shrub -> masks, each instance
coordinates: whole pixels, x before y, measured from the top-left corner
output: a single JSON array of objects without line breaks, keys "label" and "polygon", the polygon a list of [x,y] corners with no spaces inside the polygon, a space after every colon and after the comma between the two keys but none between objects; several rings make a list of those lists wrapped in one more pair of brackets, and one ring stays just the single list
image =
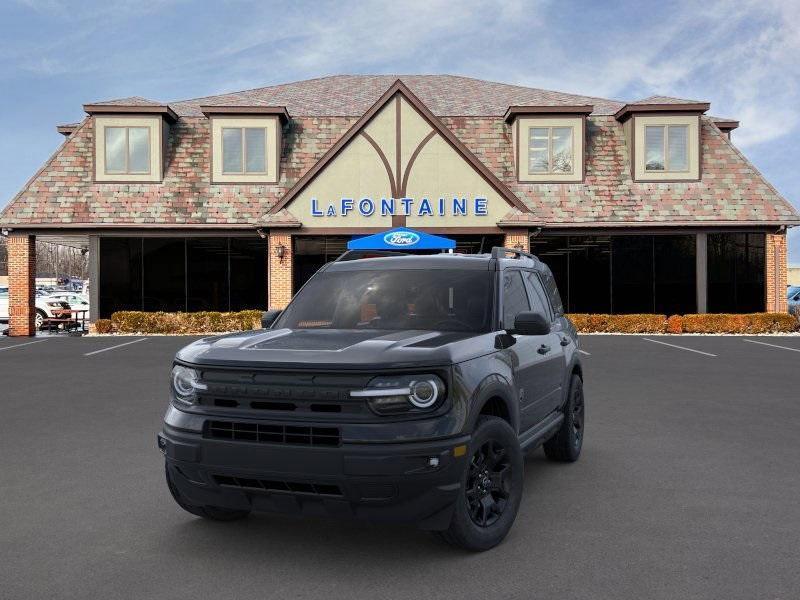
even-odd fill
[{"label": "shrub", "polygon": [[568,315],[579,332],[588,333],[668,333],[672,334],[689,333],[718,333],[752,334],[800,331],[800,322],[795,316],[785,313],[753,313],[751,314],[701,314],[673,315],[668,318],[664,315],[650,314],[617,315],[599,314],[574,314]]},{"label": "shrub", "polygon": [[599,314],[570,314],[569,317],[579,332],[628,333],[664,333],[667,315],[649,314],[625,314],[621,315]]},{"label": "shrub", "polygon": [[248,330],[260,328],[262,312],[257,310],[247,310],[236,312],[218,312],[208,311],[189,313],[146,312],[136,311],[122,311],[112,314],[111,322],[115,330],[121,333],[150,333],[173,334],[213,333]]},{"label": "shrub", "polygon": [[683,332],[683,320],[682,316],[678,315],[673,315],[668,318],[666,324],[666,333],[675,334],[679,334]]},{"label": "shrub", "polygon": [[689,333],[727,333],[750,334],[788,332],[798,330],[798,319],[786,313],[752,313],[750,314],[692,314],[683,316],[683,331]]},{"label": "shrub", "polygon": [[111,333],[113,328],[112,325],[112,321],[109,319],[99,319],[95,321],[94,326],[96,333],[103,334]]}]

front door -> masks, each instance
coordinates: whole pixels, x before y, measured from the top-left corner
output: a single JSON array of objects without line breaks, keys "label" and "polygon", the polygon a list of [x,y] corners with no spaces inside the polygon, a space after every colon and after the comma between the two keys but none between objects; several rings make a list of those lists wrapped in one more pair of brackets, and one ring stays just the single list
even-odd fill
[{"label": "front door", "polygon": [[[561,351],[557,340],[553,341],[554,334],[539,336],[533,336],[514,334],[515,344],[508,348],[514,371],[516,389],[520,410],[520,431],[524,431],[535,425],[550,412],[549,406],[552,399],[552,377],[549,375],[553,368],[552,354]],[[519,312],[533,310],[522,276],[522,272],[518,270],[505,270],[503,274],[502,286],[503,326],[507,331],[513,329],[515,317]]]}]

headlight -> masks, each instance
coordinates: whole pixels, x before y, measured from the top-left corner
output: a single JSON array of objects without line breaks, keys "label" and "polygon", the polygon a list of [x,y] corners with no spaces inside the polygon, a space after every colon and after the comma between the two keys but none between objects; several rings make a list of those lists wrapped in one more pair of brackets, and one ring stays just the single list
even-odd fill
[{"label": "headlight", "polygon": [[176,399],[186,404],[194,404],[196,401],[196,391],[208,389],[206,385],[200,382],[199,372],[193,369],[180,365],[175,365],[172,370],[171,377],[173,391]]},{"label": "headlight", "polygon": [[445,385],[441,378],[432,374],[414,375],[382,376],[371,380],[366,389],[350,391],[350,396],[356,398],[365,398],[373,411],[380,415],[399,414],[410,412],[420,412],[432,410],[439,405],[445,396]]}]

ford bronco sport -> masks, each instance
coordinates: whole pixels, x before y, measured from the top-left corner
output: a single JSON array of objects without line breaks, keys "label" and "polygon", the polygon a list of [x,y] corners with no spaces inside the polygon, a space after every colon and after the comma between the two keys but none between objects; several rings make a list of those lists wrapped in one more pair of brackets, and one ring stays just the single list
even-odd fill
[{"label": "ford bronco sport", "polygon": [[548,458],[571,463],[580,456],[584,432],[584,398],[576,331],[565,315],[550,269],[531,254],[495,247],[490,254],[393,255],[374,252],[372,258],[350,252],[322,268],[305,284],[285,310],[264,313],[264,329],[198,340],[177,352],[171,377],[171,400],[157,444],[165,456],[167,484],[177,503],[190,513],[211,519],[235,520],[257,511],[317,514],[412,523],[439,533],[448,542],[472,550],[487,550],[503,540],[515,520],[523,490],[523,453],[543,444]]}]

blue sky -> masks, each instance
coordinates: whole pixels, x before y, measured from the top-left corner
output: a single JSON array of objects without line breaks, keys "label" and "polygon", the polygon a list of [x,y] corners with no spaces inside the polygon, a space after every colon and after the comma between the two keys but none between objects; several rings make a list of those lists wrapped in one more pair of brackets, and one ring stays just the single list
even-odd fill
[{"label": "blue sky", "polygon": [[[338,73],[450,73],[530,86],[619,99],[634,99],[656,94],[711,101],[711,114],[739,119],[743,125],[733,133],[735,142],[787,199],[800,207],[800,73],[800,2],[776,0],[714,0],[678,2],[580,2],[539,0],[501,1],[320,2],[299,0],[283,3],[243,0],[4,0],[0,8],[0,22],[4,24],[0,45],[0,165],[0,207],[12,197],[61,142],[54,125],[81,120],[83,103],[133,95],[165,101],[201,96]],[[790,263],[800,263],[800,231],[790,232]]]}]

